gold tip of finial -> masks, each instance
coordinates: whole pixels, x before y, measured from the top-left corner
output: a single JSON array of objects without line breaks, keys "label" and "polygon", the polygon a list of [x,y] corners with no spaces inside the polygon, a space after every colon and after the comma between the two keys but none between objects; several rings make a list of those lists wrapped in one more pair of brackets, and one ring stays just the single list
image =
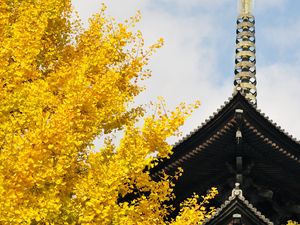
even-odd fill
[{"label": "gold tip of finial", "polygon": [[252,14],[253,5],[253,1],[251,0],[239,0],[240,2],[239,13],[242,14]]}]

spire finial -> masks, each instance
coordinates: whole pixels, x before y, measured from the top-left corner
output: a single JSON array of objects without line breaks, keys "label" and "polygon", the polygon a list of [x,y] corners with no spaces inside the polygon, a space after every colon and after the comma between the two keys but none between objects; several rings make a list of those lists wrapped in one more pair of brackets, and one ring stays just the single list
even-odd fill
[{"label": "spire finial", "polygon": [[253,5],[253,1],[251,0],[238,0],[240,1],[239,4],[240,4],[239,7],[239,13],[242,15],[248,14],[252,14]]},{"label": "spire finial", "polygon": [[237,29],[236,46],[235,69],[235,78],[234,82],[235,88],[235,92],[239,91],[240,93],[244,95],[247,100],[256,107],[257,102],[256,98],[257,94],[256,89],[256,64],[255,31],[255,19],[252,13],[253,0],[239,0],[240,6],[240,10],[239,15],[237,19]]}]

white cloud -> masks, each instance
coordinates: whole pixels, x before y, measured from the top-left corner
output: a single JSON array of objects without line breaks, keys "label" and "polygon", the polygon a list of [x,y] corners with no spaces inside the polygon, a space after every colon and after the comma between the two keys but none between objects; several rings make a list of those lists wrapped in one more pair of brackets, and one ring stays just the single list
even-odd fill
[{"label": "white cloud", "polygon": [[219,9],[221,8],[226,4],[232,1],[230,0],[222,0],[224,1],[216,0],[190,0],[186,1],[178,0],[156,0],[156,2],[161,3],[172,5],[174,6],[172,7],[177,7],[183,9],[190,9],[196,6],[200,6],[203,9],[208,9],[212,10],[215,9]]},{"label": "white cloud", "polygon": [[228,85],[218,86],[216,81],[220,75],[217,71],[218,55],[218,49],[214,46],[210,46],[206,40],[212,40],[216,37],[221,36],[215,28],[218,21],[211,16],[204,14],[196,18],[184,17],[177,17],[176,15],[162,11],[146,11],[141,26],[146,39],[153,41],[160,37],[165,39],[165,46],[156,53],[151,62],[151,68],[153,72],[153,76],[147,83],[147,91],[138,97],[138,102],[144,102],[150,99],[154,99],[158,96],[164,96],[170,106],[174,106],[183,101],[191,103],[198,99],[202,102],[202,107],[196,111],[183,129],[185,134],[200,124],[200,120],[203,120],[215,111],[217,107],[222,104],[225,99],[219,97],[222,96],[230,97],[232,88],[231,81]]},{"label": "white cloud", "polygon": [[300,69],[299,64],[291,65],[293,64],[274,64],[260,69],[258,80],[258,92],[259,98],[258,105],[262,110],[267,115],[275,122],[291,134],[296,137],[300,138],[300,122],[299,118],[300,112],[300,93],[299,89],[300,81]]},{"label": "white cloud", "polygon": [[294,47],[298,48],[299,50],[300,28],[299,30],[300,24],[300,18],[296,20],[289,21],[286,23],[280,24],[275,26],[271,26],[267,27],[265,31],[268,35],[266,37],[269,43],[273,44],[278,50],[283,51],[289,48]]},{"label": "white cloud", "polygon": [[137,11],[145,8],[150,0],[142,0],[138,1],[130,0],[101,0],[103,1],[97,0],[86,0],[88,1],[80,0],[72,0],[72,2],[75,8],[79,13],[84,22],[86,22],[89,17],[95,13],[99,12],[100,7],[101,9],[101,4],[104,3],[107,7],[108,5],[107,14],[113,16],[119,20],[123,20],[127,19],[131,16],[135,15]]}]

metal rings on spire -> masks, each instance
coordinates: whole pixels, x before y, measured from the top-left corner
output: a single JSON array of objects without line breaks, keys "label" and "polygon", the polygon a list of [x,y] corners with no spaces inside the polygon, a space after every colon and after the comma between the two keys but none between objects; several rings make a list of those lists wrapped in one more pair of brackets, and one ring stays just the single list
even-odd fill
[{"label": "metal rings on spire", "polygon": [[249,102],[256,106],[257,102],[256,98],[257,94],[256,85],[256,59],[255,36],[255,18],[250,14],[241,14],[237,20],[237,27],[236,34],[237,32],[236,43],[235,70],[235,78],[234,80],[235,92],[240,91],[238,92],[242,93]]}]

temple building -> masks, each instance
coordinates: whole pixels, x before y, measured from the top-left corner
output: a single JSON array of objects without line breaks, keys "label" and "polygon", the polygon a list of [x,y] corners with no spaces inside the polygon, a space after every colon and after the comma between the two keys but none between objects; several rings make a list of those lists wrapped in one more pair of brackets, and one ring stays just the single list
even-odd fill
[{"label": "temple building", "polygon": [[300,142],[286,132],[257,108],[255,40],[255,19],[252,13],[252,0],[240,0],[240,9],[237,21],[237,27],[234,87],[233,96],[228,99],[223,106],[199,127],[193,131],[185,138],[174,145],[174,153],[170,158],[163,161],[151,171],[153,177],[157,177],[163,170],[168,174],[174,174],[178,167],[183,168],[184,172],[181,178],[176,182],[174,190],[176,197],[173,203],[176,206],[194,193],[204,196],[211,187],[217,187],[220,194],[210,203],[216,206],[217,210],[213,217],[206,220],[203,224],[212,225],[227,225],[231,224],[256,225],[275,225],[286,224],[289,219],[300,221]]}]

